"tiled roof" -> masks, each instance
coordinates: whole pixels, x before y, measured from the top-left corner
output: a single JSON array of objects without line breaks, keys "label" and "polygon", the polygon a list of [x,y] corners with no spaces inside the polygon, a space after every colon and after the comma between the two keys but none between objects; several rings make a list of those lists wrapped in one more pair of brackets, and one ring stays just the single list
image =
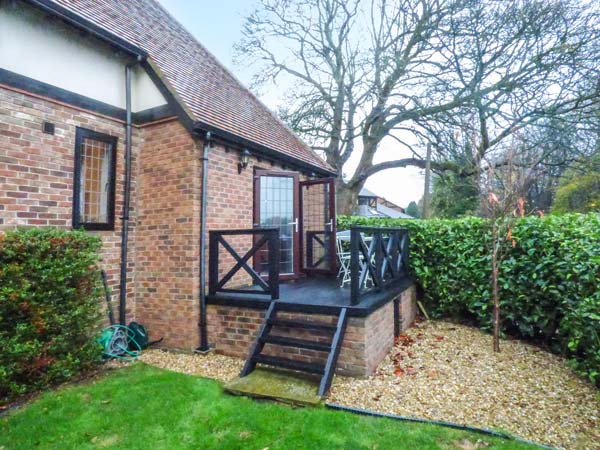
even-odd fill
[{"label": "tiled roof", "polygon": [[393,218],[414,219],[414,217],[405,213],[403,213],[392,208],[386,206],[382,204],[378,204],[377,207],[377,211],[382,214],[388,217]]},{"label": "tiled roof", "polygon": [[378,195],[367,189],[363,187],[359,193],[359,196],[362,197],[379,197]]},{"label": "tiled roof", "polygon": [[[151,61],[155,64],[195,120],[209,125],[270,149],[327,171],[334,170],[302,141],[246,88],[176,20],[155,0],[52,0],[57,4],[147,52]],[[201,7],[201,2],[190,2],[190,7]]]}]

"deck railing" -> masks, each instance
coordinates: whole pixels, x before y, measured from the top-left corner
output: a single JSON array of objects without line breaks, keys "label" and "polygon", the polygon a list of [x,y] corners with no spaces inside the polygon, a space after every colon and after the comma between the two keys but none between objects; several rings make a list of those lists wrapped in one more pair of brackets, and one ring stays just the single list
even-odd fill
[{"label": "deck railing", "polygon": [[330,245],[329,241],[332,237],[332,233],[323,231],[306,231],[306,243],[305,247],[306,257],[306,261],[305,265],[307,269],[325,270],[329,269],[330,249]]},{"label": "deck railing", "polygon": [[[215,230],[209,231],[209,296],[233,294],[248,294],[252,296],[267,296],[274,300],[279,299],[280,245],[279,230],[275,228],[254,228],[256,229]],[[392,289],[405,280],[408,275],[409,238],[407,229],[368,227],[357,226],[350,229],[350,303],[356,306],[366,294]],[[229,288],[225,286],[238,274],[244,271],[250,276],[251,284]],[[240,241],[244,243],[246,251],[239,251]],[[220,267],[224,260],[228,262],[229,268]],[[310,238],[315,240],[320,236],[316,233]],[[315,265],[312,254],[308,261]]]},{"label": "deck railing", "polygon": [[[256,229],[220,230],[209,231],[209,295],[225,294],[232,293],[238,294],[267,295],[272,299],[279,299],[279,291],[280,251],[279,232],[278,228],[254,228]],[[253,285],[246,288],[226,288],[225,285],[242,269],[251,277]],[[226,239],[233,236],[246,236],[251,243],[248,251],[242,257]],[[221,245],[235,261],[234,266],[220,277],[219,258]],[[263,258],[265,245],[267,249],[266,253],[268,274],[265,278],[251,265],[254,257]]]},{"label": "deck railing", "polygon": [[350,243],[351,303],[355,305],[359,303],[362,296],[373,291],[381,291],[402,281],[408,274],[409,239],[407,230],[399,228],[352,227]]}]

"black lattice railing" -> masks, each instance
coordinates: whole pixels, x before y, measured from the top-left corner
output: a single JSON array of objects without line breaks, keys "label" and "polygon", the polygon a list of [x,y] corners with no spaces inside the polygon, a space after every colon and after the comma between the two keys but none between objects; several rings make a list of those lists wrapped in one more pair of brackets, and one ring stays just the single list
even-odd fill
[{"label": "black lattice railing", "polygon": [[328,269],[330,261],[330,240],[332,236],[332,232],[318,231],[306,231],[306,246],[305,244],[306,259],[305,264],[307,269]]},{"label": "black lattice railing", "polygon": [[359,303],[360,297],[369,292],[383,290],[403,280],[408,274],[409,237],[407,229],[393,228],[361,227],[351,227],[351,261],[350,265],[351,277],[351,301],[353,305]]},{"label": "black lattice railing", "polygon": [[[217,230],[209,231],[209,295],[233,293],[240,294],[257,294],[268,295],[273,299],[279,299],[280,244],[279,239],[279,228],[256,228],[254,229],[232,230]],[[247,235],[253,239],[247,239],[253,244],[242,257],[227,240],[227,237]],[[242,269],[251,277],[253,285],[246,288],[225,288],[226,284]],[[234,259],[235,263],[227,272],[220,276],[219,259],[221,247]],[[263,278],[252,266],[252,257],[264,258],[266,252],[268,275]],[[267,251],[262,251],[266,245]]]}]

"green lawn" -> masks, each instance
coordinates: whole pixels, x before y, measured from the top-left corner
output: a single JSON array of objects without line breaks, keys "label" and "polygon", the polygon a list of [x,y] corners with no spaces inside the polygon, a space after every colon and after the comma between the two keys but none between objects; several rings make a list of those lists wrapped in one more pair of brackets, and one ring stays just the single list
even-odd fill
[{"label": "green lawn", "polygon": [[457,449],[472,448],[465,439],[473,443],[480,439],[490,443],[484,449],[532,449],[536,447],[509,441],[505,441],[437,426],[407,423],[381,418],[368,417],[322,408],[295,408],[226,395],[214,381],[161,370],[137,363],[93,382],[61,389],[47,393],[30,405],[0,418],[0,450],[35,449],[91,449],[102,448],[137,449],[332,449]]}]

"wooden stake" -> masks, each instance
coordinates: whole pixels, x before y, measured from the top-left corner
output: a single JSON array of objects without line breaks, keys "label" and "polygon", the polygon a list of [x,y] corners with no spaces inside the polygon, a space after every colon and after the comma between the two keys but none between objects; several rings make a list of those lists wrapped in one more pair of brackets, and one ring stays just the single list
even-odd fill
[{"label": "wooden stake", "polygon": [[418,299],[417,303],[419,307],[419,308],[427,320],[430,320],[430,318],[423,304]]},{"label": "wooden stake", "polygon": [[430,192],[431,170],[431,143],[428,143],[427,146],[426,163],[425,176],[425,181],[423,201],[423,205],[422,218],[426,219],[430,217]]}]

